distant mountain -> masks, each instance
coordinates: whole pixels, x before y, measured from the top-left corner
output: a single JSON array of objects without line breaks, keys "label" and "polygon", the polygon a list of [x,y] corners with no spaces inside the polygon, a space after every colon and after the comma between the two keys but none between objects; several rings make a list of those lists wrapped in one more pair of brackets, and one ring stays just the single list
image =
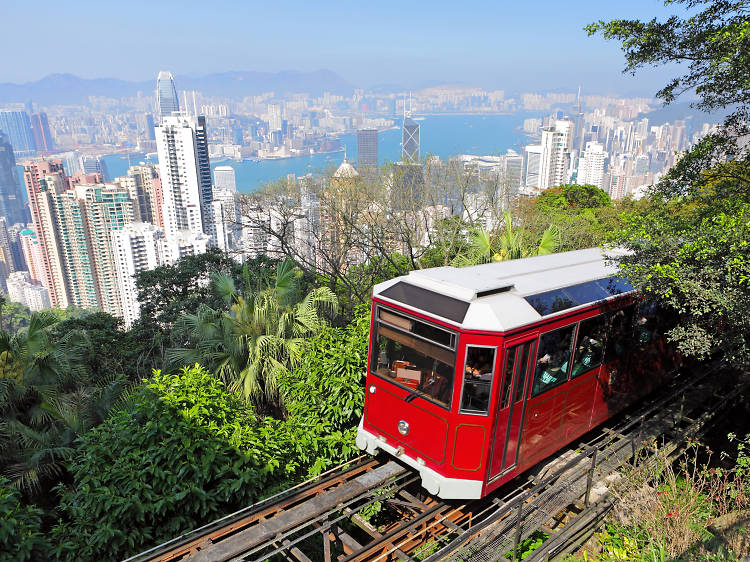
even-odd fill
[{"label": "distant mountain", "polygon": [[[175,76],[175,83],[178,90],[198,90],[207,95],[241,98],[272,91],[278,94],[301,93],[320,95],[327,91],[335,94],[350,95],[355,87],[337,74],[328,70],[318,70],[311,72],[286,71],[275,73],[244,71],[219,73],[198,77]],[[150,94],[155,88],[156,75],[152,81],[134,82],[108,78],[87,79],[68,74],[53,74],[36,81],[22,84],[0,83],[0,103],[11,103],[32,101],[40,105],[71,104],[85,104],[90,96],[116,98],[134,96],[139,91]]]}]

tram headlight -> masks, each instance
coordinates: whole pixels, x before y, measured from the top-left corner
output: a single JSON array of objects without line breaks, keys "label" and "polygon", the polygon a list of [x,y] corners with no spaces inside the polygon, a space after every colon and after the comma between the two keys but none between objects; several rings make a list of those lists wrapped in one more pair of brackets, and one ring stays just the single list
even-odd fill
[{"label": "tram headlight", "polygon": [[404,420],[400,420],[398,423],[398,430],[400,434],[405,436],[408,435],[409,431],[409,423]]}]

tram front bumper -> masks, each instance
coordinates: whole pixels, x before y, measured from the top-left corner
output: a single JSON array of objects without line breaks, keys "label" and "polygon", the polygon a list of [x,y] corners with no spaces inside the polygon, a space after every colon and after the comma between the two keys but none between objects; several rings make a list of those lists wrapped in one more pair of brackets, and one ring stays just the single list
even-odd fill
[{"label": "tram front bumper", "polygon": [[479,499],[482,495],[483,482],[479,480],[460,479],[446,477],[405,454],[401,448],[397,448],[390,445],[384,440],[364,429],[362,420],[360,422],[357,433],[356,444],[362,450],[372,455],[379,449],[398,459],[412,468],[420,474],[422,485],[428,492],[443,499]]}]

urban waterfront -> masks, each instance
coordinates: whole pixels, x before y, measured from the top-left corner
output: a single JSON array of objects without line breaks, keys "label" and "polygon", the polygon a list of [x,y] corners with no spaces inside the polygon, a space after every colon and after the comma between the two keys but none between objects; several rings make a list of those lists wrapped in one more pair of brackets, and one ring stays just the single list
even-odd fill
[{"label": "urban waterfront", "polygon": [[[529,139],[519,131],[523,120],[533,114],[524,112],[508,115],[431,115],[420,119],[422,155],[432,154],[443,159],[462,153],[485,155],[503,153],[508,149],[520,150]],[[219,165],[234,167],[238,191],[251,192],[268,183],[283,178],[288,174],[302,175],[323,171],[340,163],[344,156],[344,148],[348,160],[356,163],[357,155],[356,134],[345,134],[340,137],[342,150],[338,152],[280,159],[233,161],[212,161],[212,169]],[[389,161],[398,161],[400,156],[401,128],[395,128],[379,132],[379,161],[381,165]],[[157,163],[156,154],[147,160],[142,153],[108,155],[104,158],[111,178],[126,175],[128,167],[141,161]]]}]

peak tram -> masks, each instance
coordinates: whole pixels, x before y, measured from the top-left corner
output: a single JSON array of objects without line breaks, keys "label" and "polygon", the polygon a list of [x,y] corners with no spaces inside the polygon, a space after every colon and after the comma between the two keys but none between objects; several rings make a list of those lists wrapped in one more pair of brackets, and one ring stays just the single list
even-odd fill
[{"label": "peak tram", "polygon": [[371,329],[364,415],[357,432],[357,446],[373,455],[379,449],[394,456],[420,473],[425,490],[444,499],[470,499],[482,497],[608,419],[664,382],[676,356],[665,344],[666,318],[652,306],[638,299],[632,286],[615,276],[616,270],[597,248],[462,268],[445,267],[422,270],[376,285],[373,291]]}]

